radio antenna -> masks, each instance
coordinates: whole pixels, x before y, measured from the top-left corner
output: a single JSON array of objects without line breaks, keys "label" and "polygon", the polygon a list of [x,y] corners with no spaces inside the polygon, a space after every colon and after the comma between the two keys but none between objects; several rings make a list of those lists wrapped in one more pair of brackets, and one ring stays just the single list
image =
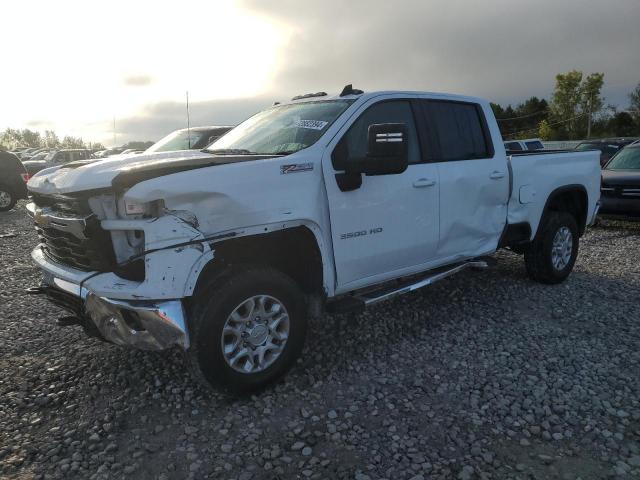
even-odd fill
[{"label": "radio antenna", "polygon": [[188,148],[191,149],[191,143],[190,126],[190,122],[189,101],[189,93],[187,89],[186,94],[186,106],[187,120],[188,140]]}]

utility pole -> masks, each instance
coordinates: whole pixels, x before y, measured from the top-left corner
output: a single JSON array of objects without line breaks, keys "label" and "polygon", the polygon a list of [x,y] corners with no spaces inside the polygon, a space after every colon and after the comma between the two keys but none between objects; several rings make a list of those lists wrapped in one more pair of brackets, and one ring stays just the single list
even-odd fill
[{"label": "utility pole", "polygon": [[592,116],[592,111],[593,95],[592,93],[589,100],[588,109],[588,118],[587,137],[585,138],[589,139],[591,134]]}]

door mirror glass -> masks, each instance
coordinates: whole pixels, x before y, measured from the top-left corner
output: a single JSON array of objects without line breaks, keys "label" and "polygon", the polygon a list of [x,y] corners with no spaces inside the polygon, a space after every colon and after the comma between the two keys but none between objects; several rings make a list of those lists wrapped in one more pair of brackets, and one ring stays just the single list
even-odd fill
[{"label": "door mirror glass", "polygon": [[363,173],[367,175],[375,175],[396,174],[404,172],[408,165],[408,129],[405,123],[386,123],[384,124],[372,124],[368,126],[367,143],[367,150],[365,158],[349,158],[345,167],[346,171],[350,173]]}]

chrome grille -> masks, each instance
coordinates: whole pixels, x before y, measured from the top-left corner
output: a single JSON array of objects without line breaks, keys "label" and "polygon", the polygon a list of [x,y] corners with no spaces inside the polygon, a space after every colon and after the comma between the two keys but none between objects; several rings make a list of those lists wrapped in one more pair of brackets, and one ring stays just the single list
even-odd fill
[{"label": "chrome grille", "polygon": [[634,185],[614,185],[616,186],[608,185],[603,185],[601,189],[602,195],[609,196],[627,198],[640,198],[640,186]]},{"label": "chrome grille", "polygon": [[35,227],[40,239],[43,251],[51,260],[76,269],[87,271],[112,271],[115,265],[115,257],[109,232],[102,229],[99,220],[91,213],[86,200],[54,197],[39,196],[33,196],[36,207],[34,214]]}]

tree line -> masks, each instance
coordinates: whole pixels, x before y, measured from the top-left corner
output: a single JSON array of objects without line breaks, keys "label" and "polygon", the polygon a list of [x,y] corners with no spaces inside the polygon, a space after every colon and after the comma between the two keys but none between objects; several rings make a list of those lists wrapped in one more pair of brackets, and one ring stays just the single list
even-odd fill
[{"label": "tree line", "polygon": [[95,150],[101,150],[105,149],[104,145],[100,143],[84,142],[81,137],[66,136],[61,140],[55,132],[51,130],[45,130],[44,134],[28,129],[18,129],[8,128],[0,134],[0,150],[12,150],[19,147],[46,148],[55,149],[74,148],[85,148]]},{"label": "tree line", "polygon": [[[0,133],[0,150],[10,151],[19,147],[45,148],[54,149],[87,149],[95,151],[100,150],[105,150],[106,148],[101,142],[85,142],[81,137],[66,136],[61,140],[55,132],[51,130],[45,130],[43,135],[39,132],[28,129],[18,129],[8,128]],[[149,141],[131,141],[121,146],[122,148],[129,149],[137,149],[144,150],[151,146],[155,142]]]},{"label": "tree line", "polygon": [[572,140],[588,138],[621,137],[640,136],[640,82],[629,95],[629,109],[622,110],[613,105],[606,105],[601,93],[604,82],[604,73],[593,73],[586,76],[581,71],[574,70],[556,75],[556,81],[554,90],[549,101],[534,96],[514,107],[508,104],[506,108],[496,103],[491,104],[504,138],[509,139],[539,137],[545,140]]}]

